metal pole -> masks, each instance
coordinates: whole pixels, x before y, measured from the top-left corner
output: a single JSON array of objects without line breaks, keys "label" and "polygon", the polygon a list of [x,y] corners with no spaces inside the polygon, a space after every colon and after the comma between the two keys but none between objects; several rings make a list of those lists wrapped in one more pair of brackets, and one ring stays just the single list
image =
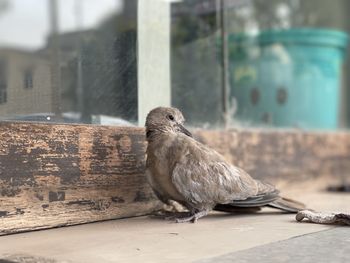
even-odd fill
[{"label": "metal pole", "polygon": [[51,32],[51,36],[52,40],[51,47],[51,86],[52,90],[51,99],[51,103],[52,111],[55,115],[55,119],[59,121],[62,117],[61,110],[61,81],[60,58],[60,49],[59,39],[58,16],[58,11],[57,0],[49,0],[49,9]]},{"label": "metal pole", "polygon": [[80,112],[81,116],[81,120],[83,119],[84,111],[84,97],[83,82],[82,61],[82,57],[81,46],[82,44],[81,33],[83,21],[82,6],[81,0],[76,0],[75,3],[76,26],[77,34],[77,80],[76,84],[77,108],[78,112]]},{"label": "metal pole", "polygon": [[221,41],[221,54],[222,56],[221,61],[222,65],[221,69],[222,75],[222,103],[223,119],[225,128],[228,128],[230,122],[229,105],[230,88],[229,77],[229,68],[228,35],[227,37],[225,18],[226,18],[225,13],[225,0],[219,0],[220,2],[219,9],[220,7],[220,13]]}]

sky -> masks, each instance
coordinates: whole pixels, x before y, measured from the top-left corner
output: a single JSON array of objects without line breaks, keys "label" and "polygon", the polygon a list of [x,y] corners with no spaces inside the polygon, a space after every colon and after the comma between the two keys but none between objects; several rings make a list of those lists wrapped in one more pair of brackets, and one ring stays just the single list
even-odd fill
[{"label": "sky", "polygon": [[[0,46],[24,48],[30,50],[38,49],[44,45],[50,28],[49,17],[49,0],[8,0],[10,5],[6,11],[0,13]],[[80,4],[82,17],[81,28],[86,29],[92,28],[100,23],[106,17],[113,12],[121,10],[122,4],[120,0],[58,0],[59,18],[59,32],[73,31],[77,29],[76,10],[76,6]]]}]

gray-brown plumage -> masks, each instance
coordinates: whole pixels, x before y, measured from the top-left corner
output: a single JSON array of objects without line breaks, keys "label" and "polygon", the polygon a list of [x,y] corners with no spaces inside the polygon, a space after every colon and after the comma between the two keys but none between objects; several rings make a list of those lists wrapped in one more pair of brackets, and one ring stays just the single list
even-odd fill
[{"label": "gray-brown plumage", "polygon": [[243,170],[227,162],[222,155],[195,140],[189,131],[183,127],[184,118],[181,112],[175,108],[157,107],[148,114],[146,121],[146,135],[148,143],[147,151],[146,172],[149,182],[156,195],[162,202],[167,203],[172,200],[179,202],[189,210],[190,215],[183,218],[178,218],[176,222],[196,221],[213,209],[227,212],[236,207],[251,208],[265,206],[272,206],[290,212],[295,212],[304,209],[304,205],[300,203],[280,197],[279,192],[274,186],[254,179]]}]

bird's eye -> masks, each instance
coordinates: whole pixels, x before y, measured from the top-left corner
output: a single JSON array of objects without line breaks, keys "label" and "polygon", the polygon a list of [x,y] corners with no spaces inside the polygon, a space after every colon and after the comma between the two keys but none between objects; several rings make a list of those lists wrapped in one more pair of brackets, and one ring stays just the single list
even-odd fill
[{"label": "bird's eye", "polygon": [[172,121],[174,121],[174,119],[175,119],[173,115],[169,114],[171,115],[167,115],[167,118]]}]

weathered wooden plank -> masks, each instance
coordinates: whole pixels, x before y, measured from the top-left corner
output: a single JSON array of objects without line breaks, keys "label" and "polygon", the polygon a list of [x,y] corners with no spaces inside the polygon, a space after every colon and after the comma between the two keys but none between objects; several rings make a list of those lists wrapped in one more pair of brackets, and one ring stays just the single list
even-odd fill
[{"label": "weathered wooden plank", "polygon": [[[146,214],[159,206],[159,202],[155,199],[144,175],[145,155],[146,144],[143,129],[131,127],[127,128],[85,125],[63,125],[20,123],[6,123],[0,123],[0,235],[9,233],[83,223]],[[194,132],[196,137],[201,141],[216,149],[234,164],[244,168],[254,176],[274,183],[285,182],[298,182],[317,179],[331,176],[332,181],[349,179],[348,172],[350,168],[350,133],[345,132],[323,133],[292,131],[263,131],[259,130],[229,131],[209,131],[199,130]]]},{"label": "weathered wooden plank", "polygon": [[144,176],[145,146],[144,133],[143,129],[77,125],[58,125],[15,123],[0,123],[0,234],[36,229],[75,224],[146,214],[153,210],[159,203],[153,196]]},{"label": "weathered wooden plank", "polygon": [[266,130],[242,130],[220,131],[202,131],[200,130],[196,132],[197,139],[214,148],[228,159],[232,163],[243,168],[250,173],[253,177],[262,179],[277,184],[295,183],[299,184],[308,182],[317,183],[319,188],[326,184],[331,183],[350,181],[350,132],[309,132],[293,130],[284,130],[280,131]]}]

